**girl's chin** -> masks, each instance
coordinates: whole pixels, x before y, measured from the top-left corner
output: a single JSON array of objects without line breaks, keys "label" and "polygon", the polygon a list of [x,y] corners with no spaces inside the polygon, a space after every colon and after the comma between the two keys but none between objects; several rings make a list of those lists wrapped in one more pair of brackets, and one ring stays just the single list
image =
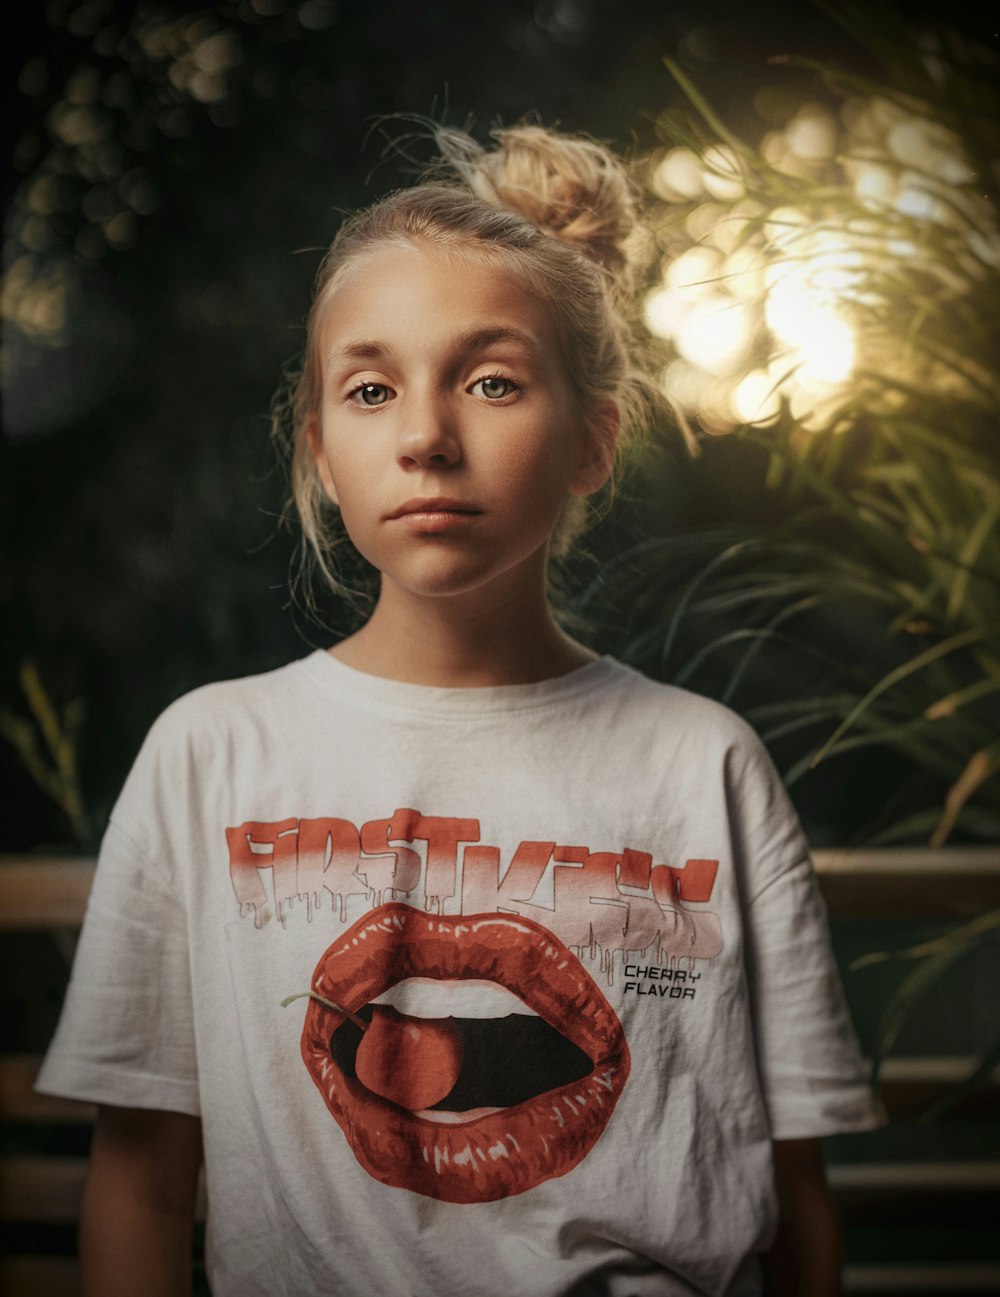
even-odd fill
[{"label": "girl's chin", "polygon": [[545,590],[545,569],[544,556],[540,563],[531,562],[535,555],[500,568],[494,563],[466,561],[442,561],[446,556],[434,556],[435,561],[411,565],[406,569],[382,570],[380,602],[391,603],[395,598],[436,600],[466,598],[495,594],[502,595],[505,601],[525,596],[533,596]]}]

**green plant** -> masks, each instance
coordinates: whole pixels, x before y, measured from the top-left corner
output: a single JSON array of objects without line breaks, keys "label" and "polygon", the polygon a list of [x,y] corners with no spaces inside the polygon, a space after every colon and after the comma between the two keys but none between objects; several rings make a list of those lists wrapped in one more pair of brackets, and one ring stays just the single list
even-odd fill
[{"label": "green plant", "polygon": [[80,785],[77,756],[77,736],[84,719],[85,705],[83,699],[75,699],[67,704],[60,715],[44,686],[36,663],[28,658],[21,665],[19,675],[21,688],[32,717],[31,721],[6,708],[0,709],[0,733],[14,748],[22,765],[36,785],[65,813],[77,842],[83,844],[91,842],[92,832]]},{"label": "green plant", "polygon": [[944,25],[909,28],[898,11],[831,2],[823,7],[853,33],[874,70],[863,73],[800,59],[775,60],[805,79],[764,88],[755,100],[770,126],[751,144],[722,123],[678,64],[665,60],[697,113],[670,112],[658,123],[665,147],[643,165],[650,204],[650,284],[644,316],[662,351],[664,389],[700,442],[719,434],[754,446],[766,460],[773,521],[657,538],[624,554],[612,579],[626,612],[614,647],[656,674],[719,696],[740,709],[780,753],[792,787],[820,763],[865,749],[894,754],[900,774],[882,813],[862,834],[871,843],[1000,837],[1000,465],[997,454],[1000,390],[994,352],[1000,329],[1000,222],[992,191],[1000,148],[1000,86],[993,52]]},{"label": "green plant", "polygon": [[[867,71],[780,58],[784,80],[754,97],[767,126],[752,143],[725,125],[676,61],[665,60],[695,112],[669,111],[658,122],[664,147],[641,166],[650,201],[646,322],[662,353],[663,386],[684,428],[717,468],[727,447],[741,450],[736,475],[757,463],[770,515],[677,533],[666,518],[654,536],[626,550],[578,600],[580,612],[599,621],[610,590],[616,597],[602,623],[607,645],[652,674],[722,698],[758,727],[793,788],[819,767],[889,757],[877,770],[888,782],[877,813],[849,836],[873,844],[1000,838],[1000,387],[994,350],[1000,331],[1000,221],[993,187],[1000,178],[1000,81],[994,52],[943,23],[910,27],[898,10],[848,2],[820,6],[856,37]],[[926,993],[953,964],[995,934],[1000,912],[990,912],[932,942],[858,961],[915,960],[885,1007],[873,1053],[873,1076]],[[972,1075],[923,1115],[932,1119],[991,1074],[1000,1043],[987,1049]]]},{"label": "green plant", "polygon": [[[928,990],[953,966],[991,937],[1000,926],[1000,909],[983,914],[935,939],[900,950],[874,952],[853,961],[851,971],[890,961],[914,961],[914,967],[903,977],[883,1009],[871,1060],[872,1082],[877,1082],[882,1060],[891,1052],[905,1024],[920,1006]],[[923,1111],[919,1119],[924,1124],[941,1116],[977,1087],[987,1082],[1000,1060],[1000,1035],[977,1061],[972,1071],[964,1080],[949,1088]]]}]

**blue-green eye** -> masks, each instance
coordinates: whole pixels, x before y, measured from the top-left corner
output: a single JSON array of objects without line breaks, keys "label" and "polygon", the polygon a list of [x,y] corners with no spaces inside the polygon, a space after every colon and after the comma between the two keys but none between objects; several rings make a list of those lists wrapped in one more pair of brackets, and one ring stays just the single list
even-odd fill
[{"label": "blue-green eye", "polygon": [[512,380],[500,375],[490,375],[479,380],[472,386],[471,391],[476,392],[476,388],[480,389],[480,394],[488,400],[499,400],[512,394],[517,388],[517,384]]},{"label": "blue-green eye", "polygon": [[386,403],[390,398],[391,389],[385,384],[379,383],[368,383],[358,387],[351,392],[349,398],[356,403],[369,407],[376,407]]}]

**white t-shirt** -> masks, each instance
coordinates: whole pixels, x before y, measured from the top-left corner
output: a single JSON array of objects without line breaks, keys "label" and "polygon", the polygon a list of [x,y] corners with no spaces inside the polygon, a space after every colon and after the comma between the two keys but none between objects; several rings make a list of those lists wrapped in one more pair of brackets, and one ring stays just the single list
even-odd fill
[{"label": "white t-shirt", "polygon": [[776,1218],[769,1141],[866,1129],[878,1124],[829,949],[824,916],[799,824],[762,745],[746,724],[719,704],[649,680],[608,658],[541,684],[463,689],[425,687],[369,677],[320,652],[263,676],[204,687],[176,702],[154,725],[110,819],[61,1023],[38,1084],[44,1092],[202,1117],[209,1209],[207,1264],[214,1297],[598,1297],[758,1293],[757,1252],[768,1246]]}]

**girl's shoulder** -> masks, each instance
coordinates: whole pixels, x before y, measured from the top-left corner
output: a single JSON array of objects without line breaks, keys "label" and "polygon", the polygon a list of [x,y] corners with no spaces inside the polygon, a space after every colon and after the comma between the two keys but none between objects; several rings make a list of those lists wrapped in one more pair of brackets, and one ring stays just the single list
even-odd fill
[{"label": "girl's shoulder", "polygon": [[271,719],[285,714],[290,707],[303,705],[308,697],[308,675],[306,666],[313,654],[276,668],[250,675],[204,683],[183,694],[167,705],[152,723],[144,743],[145,748],[172,749],[212,742],[237,730],[266,724]]},{"label": "girl's shoulder", "polygon": [[309,714],[311,694],[305,658],[258,674],[203,684],[172,701],[150,725],[125,781],[111,817],[127,827],[131,819],[148,819],[149,807],[188,804],[211,797],[231,779],[250,777],[279,742],[286,751],[294,744],[295,730]]},{"label": "girl's shoulder", "polygon": [[761,742],[754,728],[739,714],[723,702],[672,683],[655,679],[636,668],[613,659],[608,659],[613,665],[620,689],[636,715],[646,716],[650,725],[668,724],[672,727],[696,732],[739,747],[757,748]]},{"label": "girl's shoulder", "polygon": [[647,764],[655,767],[658,760],[680,759],[685,766],[705,772],[716,772],[733,794],[759,797],[769,804],[785,803],[786,797],[783,780],[763,739],[747,719],[722,702],[673,684],[654,680],[631,667],[615,663],[624,700],[617,710],[621,729],[628,733],[631,749],[646,754]]}]

